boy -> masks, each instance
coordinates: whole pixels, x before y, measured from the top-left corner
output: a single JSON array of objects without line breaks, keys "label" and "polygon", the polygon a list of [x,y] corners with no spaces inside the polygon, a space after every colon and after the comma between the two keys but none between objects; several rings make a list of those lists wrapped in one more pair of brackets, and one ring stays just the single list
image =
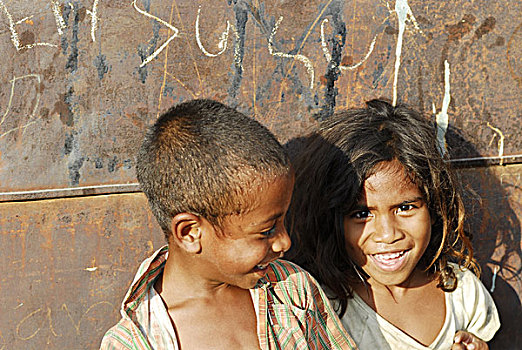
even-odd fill
[{"label": "boy", "polygon": [[287,156],[273,135],[259,123],[230,108],[212,100],[193,100],[176,106],[161,116],[148,133],[137,158],[137,177],[169,244],[143,262],[123,302],[121,321],[107,332],[101,343],[101,349],[350,349],[355,347],[316,281],[296,265],[278,260],[290,247],[291,242],[284,226],[284,219],[292,194],[294,176]]}]

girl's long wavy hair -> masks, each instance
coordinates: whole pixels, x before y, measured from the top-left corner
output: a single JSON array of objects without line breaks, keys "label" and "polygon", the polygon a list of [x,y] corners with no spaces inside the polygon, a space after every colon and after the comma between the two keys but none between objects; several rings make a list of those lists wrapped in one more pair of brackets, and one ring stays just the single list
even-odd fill
[{"label": "girl's long wavy hair", "polygon": [[430,243],[419,263],[420,267],[439,277],[439,287],[445,291],[454,291],[457,283],[455,275],[447,261],[452,261],[479,274],[479,269],[473,258],[473,251],[469,236],[464,230],[465,211],[462,199],[461,188],[445,157],[441,156],[436,137],[436,124],[404,105],[394,106],[383,100],[368,101],[366,109],[352,109],[339,111],[319,125],[318,129],[307,137],[293,162],[296,174],[294,193],[286,221],[293,243],[289,258],[302,266],[318,279],[340,304],[339,315],[344,315],[348,299],[353,296],[351,285],[360,282],[360,275],[355,264],[346,253],[343,223],[344,216],[352,210],[360,197],[365,180],[377,170],[380,163],[398,160],[405,169],[411,181],[419,187],[429,208],[433,224]]}]

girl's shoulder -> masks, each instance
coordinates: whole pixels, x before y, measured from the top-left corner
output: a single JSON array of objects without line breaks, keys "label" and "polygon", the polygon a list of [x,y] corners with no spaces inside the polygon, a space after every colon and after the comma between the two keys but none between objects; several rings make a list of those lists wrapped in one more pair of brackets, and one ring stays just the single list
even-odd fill
[{"label": "girl's shoulder", "polygon": [[457,288],[452,292],[448,292],[448,296],[454,308],[459,309],[468,314],[472,314],[481,308],[486,309],[494,308],[494,303],[487,289],[477,276],[471,271],[451,262],[450,264],[457,279]]},{"label": "girl's shoulder", "polygon": [[472,271],[453,262],[449,262],[448,264],[453,271],[457,280],[457,289],[455,290],[459,290],[468,291],[471,287],[471,289],[475,289],[479,287],[485,288],[480,280]]},{"label": "girl's shoulder", "polygon": [[456,264],[451,264],[458,281],[457,288],[452,292],[447,292],[448,309],[459,329],[463,329],[476,335],[484,341],[489,341],[493,336],[500,326],[499,316],[494,302],[489,292],[477,276],[469,270],[461,267]]}]

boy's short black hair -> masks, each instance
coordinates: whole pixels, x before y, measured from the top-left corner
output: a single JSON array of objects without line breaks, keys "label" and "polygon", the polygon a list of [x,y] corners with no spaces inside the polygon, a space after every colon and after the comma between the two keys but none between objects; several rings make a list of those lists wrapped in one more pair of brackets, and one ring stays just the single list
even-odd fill
[{"label": "boy's short black hair", "polygon": [[171,233],[172,218],[178,213],[187,212],[202,216],[214,224],[220,224],[220,218],[233,213],[240,213],[248,209],[248,190],[276,176],[288,175],[290,171],[290,162],[283,148],[270,131],[255,120],[219,102],[206,99],[199,99],[184,102],[173,107],[161,116],[148,131],[137,156],[136,173],[142,190],[147,197],[152,211],[168,239]]},{"label": "boy's short black hair", "polygon": [[463,226],[465,214],[460,184],[445,157],[441,156],[436,137],[437,125],[414,110],[402,105],[394,106],[383,100],[372,100],[367,103],[367,108],[341,110],[320,124],[317,131],[309,135],[293,163],[296,175],[294,193],[287,218],[287,224],[293,243],[293,250],[289,252],[292,259],[309,271],[339,299],[342,314],[346,308],[347,297],[351,296],[351,283],[358,283],[359,275],[346,253],[343,223],[343,217],[352,210],[359,200],[366,179],[379,170],[380,163],[396,160],[403,166],[411,181],[418,186],[429,208],[433,222],[431,240],[423,257],[419,263],[421,267],[439,275],[440,287],[447,292],[456,288],[455,277],[447,262],[456,261],[462,266],[475,268],[472,246]]}]

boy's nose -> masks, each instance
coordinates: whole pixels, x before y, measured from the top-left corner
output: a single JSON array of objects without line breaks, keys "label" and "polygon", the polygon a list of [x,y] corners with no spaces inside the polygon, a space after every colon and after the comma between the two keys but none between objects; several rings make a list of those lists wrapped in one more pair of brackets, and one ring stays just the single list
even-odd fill
[{"label": "boy's nose", "polygon": [[397,225],[394,218],[386,215],[375,217],[373,237],[373,241],[380,243],[391,244],[400,239],[402,235],[401,231],[397,227]]},{"label": "boy's nose", "polygon": [[272,244],[272,250],[276,253],[284,253],[290,249],[291,244],[291,240],[285,228],[282,228],[284,229],[280,232],[279,232]]}]

